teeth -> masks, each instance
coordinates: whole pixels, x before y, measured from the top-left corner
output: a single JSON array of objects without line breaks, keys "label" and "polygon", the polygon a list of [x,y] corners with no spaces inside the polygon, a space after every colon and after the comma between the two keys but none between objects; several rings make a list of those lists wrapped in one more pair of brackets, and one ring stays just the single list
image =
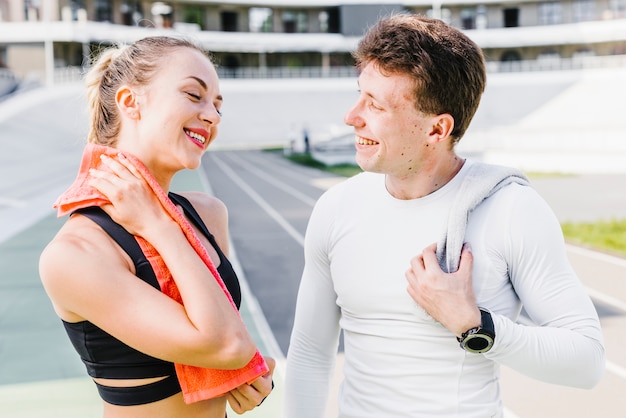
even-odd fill
[{"label": "teeth", "polygon": [[374,145],[378,143],[378,142],[371,140],[367,139],[357,136],[357,143],[361,145]]},{"label": "teeth", "polygon": [[202,144],[203,144],[206,142],[206,138],[201,135],[191,131],[185,130],[185,133],[189,136],[195,139]]}]

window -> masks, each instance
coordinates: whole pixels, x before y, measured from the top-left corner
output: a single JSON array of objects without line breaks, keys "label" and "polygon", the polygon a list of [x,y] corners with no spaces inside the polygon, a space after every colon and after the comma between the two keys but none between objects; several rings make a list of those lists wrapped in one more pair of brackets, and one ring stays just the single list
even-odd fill
[{"label": "window", "polygon": [[522,60],[521,56],[518,51],[512,50],[506,50],[502,55],[500,60],[502,61],[500,62],[513,62],[520,61]]},{"label": "window", "polygon": [[625,16],[626,16],[626,0],[610,0],[609,2],[611,13],[613,14],[613,18],[621,18]]},{"label": "window", "polygon": [[592,0],[576,0],[573,4],[573,18],[574,22],[581,22],[594,20],[595,16],[595,2]]},{"label": "window", "polygon": [[558,24],[562,23],[562,10],[561,3],[557,2],[547,2],[545,3],[540,3],[538,6],[539,16],[539,20],[540,24],[545,25],[549,25]]},{"label": "window", "polygon": [[222,11],[221,14],[221,30],[228,32],[234,32],[238,31],[238,17],[237,12],[231,11]]},{"label": "window", "polygon": [[[72,16],[72,20],[76,21],[77,19],[78,21],[78,11],[82,9],[84,10],[85,8],[84,1],[82,0],[71,0],[70,3],[71,12]],[[26,2],[25,5],[26,7]]]},{"label": "window", "polygon": [[486,6],[481,4],[476,7],[476,29],[486,29],[488,26],[487,8]]},{"label": "window", "polygon": [[260,8],[254,7],[249,10],[249,28],[250,32],[272,32],[273,27],[272,22],[273,11],[269,8]]},{"label": "window", "polygon": [[334,7],[336,8],[331,8],[327,10],[328,19],[327,20],[327,29],[328,33],[340,33],[340,12],[338,7]]},{"label": "window", "polygon": [[461,10],[461,23],[462,29],[466,30],[475,29],[476,27],[476,13],[474,9],[466,8]]},{"label": "window", "polygon": [[325,33],[329,32],[328,31],[328,22],[329,16],[328,12],[324,11],[320,11],[322,12],[319,12],[318,17],[320,25],[320,32]]},{"label": "window", "polygon": [[24,7],[25,15],[29,21],[34,21],[39,20],[40,16],[40,4],[39,0],[24,0]]},{"label": "window", "polygon": [[95,21],[104,22],[112,22],[112,2],[105,0],[96,0],[95,5]]},{"label": "window", "polygon": [[282,16],[283,27],[285,33],[303,33],[308,32],[308,16],[306,12],[302,11],[283,11]]},{"label": "window", "polygon": [[426,13],[427,17],[439,19],[448,24],[450,24],[452,15],[451,10],[448,8],[441,8],[436,10],[432,9],[428,9]]},{"label": "window", "polygon": [[186,5],[183,10],[183,20],[185,23],[196,24],[200,27],[201,30],[204,29],[203,7],[196,5]]},{"label": "window", "polygon": [[519,25],[519,9],[517,8],[508,8],[503,10],[504,16],[504,27],[518,27]]},{"label": "window", "polygon": [[[123,0],[119,10],[122,12],[122,24],[131,26],[139,24],[143,18],[143,12],[141,9],[141,5],[138,1],[130,0]],[[155,5],[162,5],[165,7],[170,7],[161,3],[154,3],[152,6],[154,10]],[[171,7],[170,12],[171,14]]]}]

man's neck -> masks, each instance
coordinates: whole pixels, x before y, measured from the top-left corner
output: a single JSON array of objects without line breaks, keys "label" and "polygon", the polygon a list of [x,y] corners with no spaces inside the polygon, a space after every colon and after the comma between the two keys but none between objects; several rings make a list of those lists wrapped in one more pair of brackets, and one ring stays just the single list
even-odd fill
[{"label": "man's neck", "polygon": [[394,197],[401,200],[410,200],[420,198],[428,195],[440,189],[453,179],[463,166],[465,160],[453,153],[451,158],[428,165],[417,172],[405,177],[401,178],[395,176],[387,175],[385,181],[386,187],[389,193]]}]

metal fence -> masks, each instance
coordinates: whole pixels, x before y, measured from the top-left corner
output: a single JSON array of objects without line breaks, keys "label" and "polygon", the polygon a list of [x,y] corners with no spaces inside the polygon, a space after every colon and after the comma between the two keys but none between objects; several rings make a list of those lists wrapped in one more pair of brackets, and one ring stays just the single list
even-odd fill
[{"label": "metal fence", "polygon": [[[492,61],[487,63],[487,72],[492,73],[519,72],[576,70],[626,67],[626,55],[616,55],[612,56],[586,56],[571,58],[560,58],[556,57],[542,58],[535,60],[499,62]],[[224,79],[268,79],[291,78],[331,78],[354,77],[358,76],[353,66],[342,66],[340,67],[244,67],[236,68],[218,67],[217,70],[220,77]],[[80,81],[86,70],[81,67],[65,67],[63,68],[55,68],[53,80],[55,84]]]},{"label": "metal fence", "polygon": [[353,66],[321,67],[316,67],[249,67],[235,68],[217,67],[218,75],[222,78],[266,78],[270,79],[281,78],[328,78],[357,77],[357,72]]},{"label": "metal fence", "polygon": [[576,70],[610,68],[626,67],[626,55],[613,55],[611,56],[582,56],[570,58],[548,57],[540,58],[536,60],[498,62],[494,61],[487,63],[487,71],[491,73],[514,72],[553,71]]}]

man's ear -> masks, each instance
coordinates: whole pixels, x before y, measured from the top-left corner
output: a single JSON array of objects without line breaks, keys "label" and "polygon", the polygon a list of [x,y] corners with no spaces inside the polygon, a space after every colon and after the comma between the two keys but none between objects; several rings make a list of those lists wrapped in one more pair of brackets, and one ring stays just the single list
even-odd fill
[{"label": "man's ear", "polygon": [[445,113],[433,117],[433,121],[431,133],[430,132],[431,139],[437,142],[446,141],[450,136],[454,128],[454,118],[449,114]]},{"label": "man's ear", "polygon": [[116,93],[115,99],[119,110],[121,114],[126,116],[132,119],[139,120],[140,118],[140,113],[139,104],[137,99],[137,95],[131,87],[124,85],[119,88]]}]

